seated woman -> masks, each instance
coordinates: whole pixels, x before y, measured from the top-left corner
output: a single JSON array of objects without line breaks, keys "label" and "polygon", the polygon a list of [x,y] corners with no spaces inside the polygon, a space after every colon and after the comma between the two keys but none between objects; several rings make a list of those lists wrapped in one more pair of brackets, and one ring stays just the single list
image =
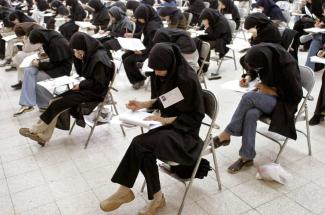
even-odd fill
[{"label": "seated woman", "polygon": [[32,17],[37,23],[41,23],[45,22],[46,24],[46,21],[44,19],[44,12],[48,9],[50,9],[49,4],[44,0],[34,0],[36,7],[36,11],[35,9],[32,15]]},{"label": "seated woman", "polygon": [[273,0],[257,0],[255,6],[258,8],[262,9],[262,12],[273,21],[287,22],[285,18],[282,13],[281,9],[275,4]]},{"label": "seated woman", "polygon": [[160,9],[164,7],[177,7],[176,1],[174,0],[158,0],[159,5],[158,9],[158,13]]},{"label": "seated woman", "polygon": [[136,10],[134,16],[138,24],[142,25],[142,33],[144,37],[142,42],[146,48],[145,50],[137,51],[128,51],[124,54],[122,56],[123,63],[125,71],[127,75],[128,79],[133,86],[134,89],[138,89],[142,87],[146,78],[141,74],[140,70],[136,67],[137,62],[143,62],[148,56],[153,44],[152,40],[157,30],[162,27],[162,23],[156,11],[152,7],[148,5],[142,4]]},{"label": "seated woman", "polygon": [[[277,133],[292,139],[296,139],[297,137],[294,118],[297,107],[303,95],[299,69],[297,62],[283,47],[277,44],[263,43],[254,46],[246,53],[245,60],[250,69],[249,75],[260,78],[260,83],[256,84],[257,91],[251,91],[244,94],[230,122],[224,131],[217,136],[213,138],[214,143],[216,147],[229,145],[231,136],[242,136],[242,145],[239,154],[240,158],[228,168],[228,172],[235,173],[242,169],[245,166],[251,166],[256,155],[255,148],[255,141],[257,121],[262,115],[270,115],[271,119],[269,130]],[[241,80],[241,86],[243,81]]]},{"label": "seated woman", "polygon": [[189,24],[193,26],[199,24],[200,26],[199,19],[199,18],[202,12],[205,8],[205,6],[203,2],[203,0],[189,0],[189,8],[185,11],[191,13],[192,13],[193,17],[191,23]]},{"label": "seated woman", "polygon": [[[145,108],[151,108],[160,109],[161,116],[155,115],[147,118],[147,119],[161,122],[162,126],[140,135],[134,138],[124,156],[112,178],[112,182],[120,184],[119,188],[115,193],[99,204],[103,211],[111,211],[115,210],[125,203],[131,202],[135,198],[131,189],[136,180],[140,170],[146,179],[148,194],[148,198],[153,201],[138,214],[145,215],[154,215],[161,208],[165,206],[165,198],[161,191],[158,168],[155,160],[172,161],[186,165],[192,165],[196,162],[203,147],[203,143],[199,136],[199,131],[202,120],[204,117],[204,107],[202,91],[197,75],[189,66],[181,55],[180,51],[176,45],[168,43],[159,43],[154,46],[150,53],[148,66],[155,70],[155,74],[153,78],[155,84],[152,87],[154,99],[144,102],[132,100],[128,103],[127,107],[133,111]],[[165,108],[158,97],[178,87],[184,99]]]},{"label": "seated woman", "polygon": [[[125,33],[131,33],[133,30],[133,26],[129,19],[126,15],[119,7],[115,6],[112,6],[108,11],[110,18],[110,23],[107,29],[109,32],[108,37],[109,35],[109,39],[104,42],[103,44],[107,51],[109,57],[112,59],[112,55],[110,51],[111,50],[117,51],[118,50],[122,48],[116,38],[119,37],[124,37]],[[102,41],[102,38],[98,40]]]},{"label": "seated woman", "polygon": [[42,28],[41,26],[34,22],[23,22],[25,23],[20,23],[16,24],[14,29],[15,33],[19,38],[23,38],[23,43],[22,50],[17,53],[12,59],[12,64],[16,69],[17,67],[18,77],[18,83],[10,87],[17,89],[21,89],[22,85],[23,76],[24,70],[20,68],[19,67],[22,62],[24,58],[29,56],[40,49],[41,49],[41,44],[31,44],[29,40],[29,35],[32,30]]},{"label": "seated woman", "polygon": [[231,14],[232,18],[231,19],[236,22],[236,29],[238,29],[240,25],[240,15],[237,7],[232,0],[220,0],[219,3],[219,10],[223,15],[227,14]]},{"label": "seated woman", "polygon": [[59,29],[60,33],[69,41],[73,34],[79,31],[79,26],[75,24],[75,21],[84,21],[87,15],[85,11],[81,5],[78,1],[79,0],[66,0],[66,5],[69,6],[70,11],[70,15],[68,17],[70,20],[60,26]]},{"label": "seated woman", "polygon": [[195,72],[197,72],[199,68],[198,62],[199,58],[199,55],[195,42],[189,35],[186,31],[178,29],[167,29],[163,28],[158,30],[157,31],[153,39],[153,44],[165,42],[172,43],[176,44],[179,48],[183,57],[192,68]]},{"label": "seated woman", "polygon": [[69,10],[64,6],[62,2],[58,0],[55,0],[50,3],[51,10],[55,11],[55,16],[68,16],[69,14]]},{"label": "seated woman", "polygon": [[[320,124],[321,121],[324,121],[325,111],[325,73],[323,73],[322,78],[322,82],[321,87],[318,98],[316,106],[313,117],[310,119],[309,124],[310,125],[316,125]],[[324,58],[325,57],[325,53],[322,49],[317,55],[322,58]]]},{"label": "seated woman", "polygon": [[161,7],[159,11],[159,15],[162,19],[163,20],[167,21],[168,25],[168,28],[174,29],[177,28],[185,30],[187,29],[187,20],[183,13],[182,14],[181,10],[175,7]]},{"label": "seated woman", "polygon": [[[227,20],[226,19],[221,13],[215,10],[210,8],[205,8],[200,16],[200,20],[202,20],[203,25],[200,29],[205,30],[206,35],[200,35],[199,38],[200,39],[209,43],[210,45],[210,50],[214,49],[219,55],[220,58],[224,57],[228,51],[229,49],[225,46],[230,43],[232,39],[232,35],[230,27]],[[210,54],[209,53],[207,60],[208,62],[210,58]],[[207,71],[207,66],[206,69]]]},{"label": "seated woman", "polygon": [[92,15],[93,15],[91,22],[95,27],[96,25],[95,33],[96,33],[100,30],[106,31],[108,25],[110,20],[109,17],[107,8],[104,5],[100,0],[90,0],[87,5],[93,9]]},{"label": "seated woman", "polygon": [[78,32],[73,35],[70,42],[70,46],[74,51],[74,65],[79,76],[86,78],[78,84],[74,86],[72,90],[66,92],[60,95],[51,102],[49,106],[41,116],[38,122],[31,128],[22,128],[19,130],[20,134],[33,140],[36,141],[43,146],[50,140],[60,114],[67,110],[74,116],[78,116],[78,108],[81,103],[94,102],[101,102],[107,94],[109,82],[111,81],[114,73],[114,65],[109,59],[104,48],[100,42],[85,33]]},{"label": "seated woman", "polygon": [[[21,106],[20,110],[13,116],[17,116],[24,113],[24,112],[33,110],[33,107],[37,104],[39,108],[46,108],[50,99],[52,98],[52,95],[44,88],[38,85],[37,86],[37,82],[51,78],[55,78],[66,75],[69,77],[72,66],[72,55],[70,47],[68,42],[62,35],[57,32],[53,30],[37,29],[33,29],[29,36],[29,40],[31,44],[42,44],[43,49],[48,59],[36,59],[32,61],[32,66],[24,69],[24,76],[22,88],[19,103]],[[43,55],[40,56],[43,58]]]}]

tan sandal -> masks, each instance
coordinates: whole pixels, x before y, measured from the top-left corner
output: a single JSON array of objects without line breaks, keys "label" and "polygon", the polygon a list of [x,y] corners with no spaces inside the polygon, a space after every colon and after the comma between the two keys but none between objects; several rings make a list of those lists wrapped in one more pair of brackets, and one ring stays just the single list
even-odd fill
[{"label": "tan sandal", "polygon": [[30,132],[29,128],[20,128],[19,131],[19,133],[23,136],[27,137],[35,141],[40,145],[43,147],[44,145],[45,147],[46,141],[39,137],[38,135],[31,132]]},{"label": "tan sandal", "polygon": [[166,206],[166,202],[164,196],[165,195],[163,195],[159,203],[158,204],[153,203],[147,206],[142,210],[144,211],[140,211],[139,214],[140,215],[155,215],[159,209],[160,209]]},{"label": "tan sandal", "polygon": [[128,203],[134,200],[135,198],[135,197],[132,191],[130,190],[128,194],[122,197],[116,197],[112,196],[104,200],[100,203],[100,207],[103,211],[108,212],[113,211],[117,209],[123,204]]}]

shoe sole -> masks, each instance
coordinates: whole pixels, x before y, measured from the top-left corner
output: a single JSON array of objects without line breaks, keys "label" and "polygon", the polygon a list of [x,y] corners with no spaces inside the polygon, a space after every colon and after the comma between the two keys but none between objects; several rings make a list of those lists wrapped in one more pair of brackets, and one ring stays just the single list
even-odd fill
[{"label": "shoe sole", "polygon": [[106,212],[110,212],[115,210],[119,208],[121,205],[132,202],[135,198],[134,194],[131,199],[126,201],[122,203],[117,203],[112,207],[108,210],[105,209],[102,205],[102,203],[100,203],[100,206],[101,210],[105,211]]},{"label": "shoe sole", "polygon": [[29,132],[30,133],[24,133],[20,131],[19,132],[20,134],[25,137],[29,138],[34,141],[35,141],[40,145],[43,147],[45,146],[46,142],[41,139],[40,137],[36,137]]},{"label": "shoe sole", "polygon": [[35,109],[33,108],[29,108],[31,109],[25,109],[24,111],[16,113],[12,116],[15,116],[13,117],[21,115],[24,113],[29,112]]},{"label": "shoe sole", "polygon": [[245,164],[244,163],[243,167],[236,171],[236,170],[227,169],[228,173],[235,174],[244,169],[242,168],[246,168],[245,169],[254,165],[254,162],[250,162]]}]

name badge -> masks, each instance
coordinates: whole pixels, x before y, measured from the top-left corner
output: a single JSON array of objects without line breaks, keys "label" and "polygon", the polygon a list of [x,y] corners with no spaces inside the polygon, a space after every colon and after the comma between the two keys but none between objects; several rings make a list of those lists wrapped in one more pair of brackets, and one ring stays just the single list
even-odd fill
[{"label": "name badge", "polygon": [[164,108],[168,108],[168,107],[177,103],[180,101],[182,101],[184,98],[181,92],[178,87],[177,87],[172,90],[158,97],[163,105]]}]

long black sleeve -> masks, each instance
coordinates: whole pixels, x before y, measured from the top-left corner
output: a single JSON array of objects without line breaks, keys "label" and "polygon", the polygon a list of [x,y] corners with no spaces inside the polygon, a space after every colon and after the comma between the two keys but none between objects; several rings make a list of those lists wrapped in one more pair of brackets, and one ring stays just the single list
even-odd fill
[{"label": "long black sleeve", "polygon": [[108,87],[108,82],[110,79],[111,78],[106,75],[107,71],[105,71],[106,67],[101,63],[99,61],[94,68],[94,69],[92,77],[87,78],[79,83],[80,90],[87,90],[95,92],[101,92]]}]

